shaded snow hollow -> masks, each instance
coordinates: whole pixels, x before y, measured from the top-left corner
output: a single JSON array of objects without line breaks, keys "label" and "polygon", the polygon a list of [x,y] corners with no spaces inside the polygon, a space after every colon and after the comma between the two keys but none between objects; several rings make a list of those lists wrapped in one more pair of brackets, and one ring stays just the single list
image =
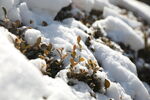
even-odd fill
[{"label": "shaded snow hollow", "polygon": [[[142,35],[139,34],[133,29],[141,26],[141,23],[135,18],[126,17],[121,14],[121,9],[115,5],[120,5],[127,7],[132,11],[138,11],[138,14],[147,20],[150,20],[149,15],[145,10],[150,9],[150,6],[143,7],[144,4],[134,0],[128,1],[130,0],[63,0],[0,0],[0,7],[4,7],[7,9],[8,17],[9,18],[14,21],[19,19],[24,25],[33,27],[33,29],[27,29],[24,33],[24,37],[28,44],[34,45],[39,37],[42,37],[42,42],[47,43],[52,43],[55,48],[64,48],[64,54],[71,51],[74,44],[77,44],[77,37],[80,36],[81,38],[82,51],[78,50],[77,54],[85,58],[86,61],[90,59],[102,64],[103,70],[96,73],[97,76],[102,80],[100,92],[95,92],[95,97],[90,95],[93,91],[86,83],[75,80],[77,85],[71,86],[67,85],[68,79],[66,74],[68,69],[70,66],[69,57],[64,61],[65,69],[60,71],[55,78],[48,77],[47,75],[43,75],[40,70],[46,66],[46,62],[39,58],[31,60],[30,61],[14,47],[12,37],[15,38],[17,37],[13,35],[6,29],[0,26],[0,100],[150,100],[150,96],[147,89],[142,82],[138,79],[137,74],[136,66],[125,56],[120,52],[114,50],[107,46],[101,41],[98,39],[92,39],[90,47],[86,46],[85,42],[90,35],[84,32],[91,33],[93,28],[99,28],[109,37],[114,41],[123,43],[128,46],[130,46],[132,50],[137,51],[140,49],[144,48],[144,41]],[[88,13],[93,9],[103,11],[103,15],[104,19],[93,22],[93,25],[89,28],[73,18],[66,19],[61,22],[54,21],[54,18],[59,11],[64,7],[65,7],[72,3],[74,8],[79,8],[82,12],[82,10]],[[83,63],[76,64],[77,72],[80,68],[86,70],[90,73],[93,73],[85,67]],[[110,87],[107,89],[104,88],[104,80],[107,79],[110,81]],[[3,19],[5,17],[2,9],[0,9],[0,19]],[[42,21],[46,21],[48,25],[45,27],[41,25]],[[143,9],[138,9],[137,6],[141,5]],[[95,49],[93,53],[89,48]],[[131,2],[136,2],[135,5]],[[122,3],[128,4],[126,6]],[[32,19],[33,23],[30,23]]]}]

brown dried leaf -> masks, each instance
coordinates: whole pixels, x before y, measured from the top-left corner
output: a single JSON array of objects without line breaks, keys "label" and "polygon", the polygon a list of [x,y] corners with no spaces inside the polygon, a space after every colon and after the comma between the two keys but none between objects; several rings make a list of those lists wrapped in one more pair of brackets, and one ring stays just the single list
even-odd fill
[{"label": "brown dried leaf", "polygon": [[62,56],[63,61],[68,55],[69,54],[66,54]]},{"label": "brown dried leaf", "polygon": [[81,37],[79,35],[77,38],[77,43],[79,44],[81,40]]},{"label": "brown dried leaf", "polygon": [[23,41],[20,45],[20,48],[23,49],[21,50],[26,49],[26,46],[24,42]]},{"label": "brown dried leaf", "polygon": [[110,83],[106,78],[105,81],[104,85],[106,89],[110,87]]},{"label": "brown dried leaf", "polygon": [[38,47],[40,45],[41,41],[41,37],[39,37],[34,45],[34,47]]},{"label": "brown dried leaf", "polygon": [[49,51],[48,50],[44,50],[44,54],[48,55],[49,53]]},{"label": "brown dried leaf", "polygon": [[52,44],[51,43],[47,46],[47,50],[51,51],[52,49]]},{"label": "brown dried leaf", "polygon": [[71,54],[71,55],[74,59],[76,56],[76,52],[74,50]]},{"label": "brown dried leaf", "polygon": [[16,27],[19,27],[21,24],[20,20],[16,20],[15,23]]},{"label": "brown dried leaf", "polygon": [[76,45],[73,46],[73,50],[75,53],[76,47]]},{"label": "brown dried leaf", "polygon": [[79,63],[75,62],[71,57],[70,62],[72,67],[78,64]]},{"label": "brown dried leaf", "polygon": [[45,59],[45,57],[41,55],[37,56],[42,59]]},{"label": "brown dried leaf", "polygon": [[85,60],[82,56],[80,59],[79,57],[79,62],[81,62],[85,61]]}]

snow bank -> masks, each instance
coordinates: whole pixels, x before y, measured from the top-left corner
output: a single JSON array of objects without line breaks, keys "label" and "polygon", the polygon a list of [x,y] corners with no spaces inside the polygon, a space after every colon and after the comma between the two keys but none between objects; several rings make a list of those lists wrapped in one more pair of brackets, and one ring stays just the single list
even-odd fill
[{"label": "snow bank", "polygon": [[31,63],[41,71],[44,72],[46,72],[46,68],[47,66],[46,61],[40,58],[36,58],[38,59],[34,59],[30,60]]},{"label": "snow bank", "polygon": [[107,17],[107,18],[103,20],[97,21],[93,24],[93,27],[97,27],[102,26],[106,32],[108,37],[109,37],[113,40],[117,42],[120,42],[126,44],[124,45],[129,45],[131,49],[135,50],[136,51],[140,49],[144,48],[144,40],[129,26],[121,20],[115,17],[112,17],[111,16]]},{"label": "snow bank", "polygon": [[47,21],[49,24],[53,18],[54,20],[54,18],[57,14],[62,8],[67,6],[73,2],[70,0],[35,0],[37,1],[31,0],[1,0],[0,3],[0,19],[4,19],[4,10],[3,12],[2,7],[6,8],[7,12],[7,16],[12,20],[18,20],[22,21],[25,25],[33,26],[34,28],[36,24],[40,25],[42,22],[43,21]]},{"label": "snow bank", "polygon": [[116,17],[120,19],[126,23],[133,28],[140,27],[141,25],[142,24],[135,19],[131,19],[126,16],[128,15],[122,15],[121,12],[115,10],[107,7],[105,7],[103,11],[103,17],[106,18],[106,17],[111,16]]},{"label": "snow bank", "polygon": [[39,71],[38,69],[44,65],[45,65],[45,61],[44,61],[40,59],[32,60],[29,62],[19,51],[15,49],[13,44],[8,40],[8,34],[12,34],[5,29],[1,27],[0,28],[0,36],[1,34],[0,41],[0,46],[1,44],[0,51],[0,76],[0,93],[1,91],[0,98],[2,100],[20,100],[20,98],[23,100],[44,100],[44,98],[47,98],[47,100],[70,100],[71,97],[71,100],[91,100],[89,99],[82,99],[78,97],[79,94],[74,89],[74,93],[72,89],[72,88],[67,85],[62,79],[58,78],[54,79],[47,76],[43,76]]},{"label": "snow bank", "polygon": [[17,19],[21,20],[20,14],[19,13],[19,9],[17,7],[18,3],[19,5],[20,0],[0,0],[0,19],[3,19],[4,17],[4,13],[2,9],[2,7],[5,7],[7,11],[8,15],[8,19],[9,18],[13,20],[19,20]]},{"label": "snow bank", "polygon": [[102,11],[104,8],[105,7],[112,7],[114,6],[110,4],[109,1],[110,0],[72,0],[74,5],[82,10],[87,11],[85,12],[89,12],[93,9]]},{"label": "snow bank", "polygon": [[14,48],[13,44],[8,41],[8,37],[4,35],[7,33],[7,30],[1,27],[0,28],[0,36],[1,34],[0,41],[0,46],[1,44],[0,51],[0,90],[0,99],[3,100],[20,100],[20,98],[23,100],[39,100],[45,95],[46,91],[45,92],[46,86],[42,80],[43,80],[41,73],[31,64],[27,61],[27,60],[19,51]]},{"label": "snow bank", "polygon": [[27,29],[24,34],[25,38],[25,40],[26,40],[28,44],[33,46],[37,41],[38,38],[42,36],[40,31],[33,29]]},{"label": "snow bank", "polygon": [[126,94],[124,89],[123,89],[119,83],[115,84],[117,83],[111,83],[111,85],[109,89],[108,87],[107,94],[108,96],[115,99],[116,100],[121,100],[119,99],[124,100],[132,100],[132,98],[128,95]]},{"label": "snow bank", "polygon": [[94,54],[98,62],[102,63],[103,67],[106,72],[108,72],[108,75],[111,80],[111,81],[118,82],[119,82],[126,92],[129,95],[135,100],[150,100],[149,94],[147,90],[139,79],[137,78],[136,73],[136,66],[126,57],[122,55],[117,52],[112,50],[106,46],[100,43],[97,43],[93,41],[92,43],[95,50],[95,52]]},{"label": "snow bank", "polygon": [[146,4],[136,0],[118,0],[114,1],[116,0],[110,0],[115,4],[121,6],[129,10],[134,12],[140,16],[149,23],[150,23],[150,19],[149,21],[150,17],[150,14],[148,13],[150,10],[150,9],[149,5]]},{"label": "snow bank", "polygon": [[[50,39],[50,43],[52,43],[53,44],[55,48],[62,48],[63,46],[64,50],[64,51],[68,52],[72,51],[73,45],[78,45],[77,42],[77,37],[80,36],[82,37],[80,38],[84,40],[86,40],[86,37],[88,37],[86,33],[83,31],[82,30],[83,26],[81,29],[81,30],[77,28],[74,27],[74,25],[77,26],[78,28],[78,24],[76,25],[77,24],[72,24],[72,26],[63,25],[64,24],[59,23],[55,22],[57,23],[54,23],[50,25],[47,27],[38,27],[38,28],[45,37]],[[83,42],[82,40],[81,40],[82,50],[83,51],[76,53],[79,55],[83,56],[85,58],[95,60],[95,57],[93,55],[86,46]],[[67,64],[69,63],[67,60]],[[73,28],[70,28],[71,27]],[[49,31],[50,30],[52,31]]]},{"label": "snow bank", "polygon": [[93,7],[95,1],[93,0],[72,0],[74,5],[81,9],[86,11],[89,12],[90,12]]},{"label": "snow bank", "polygon": [[41,15],[41,14],[45,14],[43,13],[47,14],[47,13],[53,17],[55,17],[58,12],[64,7],[68,6],[72,1],[70,0],[35,0],[37,1],[33,0],[24,0],[26,1],[29,8],[32,9],[33,12],[36,12]]}]

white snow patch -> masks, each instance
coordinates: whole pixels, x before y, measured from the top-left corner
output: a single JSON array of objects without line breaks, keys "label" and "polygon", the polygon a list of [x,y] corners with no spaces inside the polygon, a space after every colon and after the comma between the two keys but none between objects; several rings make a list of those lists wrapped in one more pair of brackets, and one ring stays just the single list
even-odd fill
[{"label": "white snow patch", "polygon": [[136,66],[126,57],[119,53],[100,43],[99,43],[92,41],[92,45],[94,46],[95,52],[94,54],[98,62],[102,63],[104,70],[108,72],[108,75],[111,80],[112,81],[117,82],[121,83],[120,84],[124,89],[126,93],[136,100],[150,100],[150,98],[147,90],[142,83],[137,77],[136,70]]},{"label": "white snow patch", "polygon": [[140,49],[144,48],[144,42],[143,38],[138,35],[133,29],[121,20],[115,17],[110,16],[108,17],[107,18],[103,20],[97,21],[93,24],[93,27],[97,27],[102,26],[106,32],[108,37],[109,37],[113,40],[117,42],[120,42],[126,44],[124,45],[129,45],[131,49],[135,50],[136,51]]},{"label": "white snow patch", "polygon": [[141,25],[141,23],[133,19],[128,18],[127,15],[123,15],[119,12],[113,9],[106,7],[105,6],[103,13],[104,18],[105,18],[109,16],[111,16],[116,17],[120,19],[126,23],[130,26],[134,28],[142,26]]},{"label": "white snow patch", "polygon": [[43,13],[48,14],[54,18],[59,11],[64,7],[68,6],[72,1],[70,0],[35,0],[37,1],[33,0],[24,0],[26,1],[29,8],[33,10],[31,11],[33,11],[40,14],[45,14]]},{"label": "white snow patch", "polygon": [[150,6],[142,2],[135,0],[110,0],[116,2],[114,4],[121,6],[129,10],[134,12],[140,16],[149,23],[150,23],[150,19],[149,21],[150,17],[150,14],[148,13],[150,10]]},{"label": "white snow patch", "polygon": [[108,7],[115,8],[110,2],[109,4],[109,0],[72,0],[74,5],[81,9],[82,10],[87,11],[85,12],[89,12],[93,9],[101,11],[103,11],[104,7]]},{"label": "white snow patch", "polygon": [[25,39],[27,42],[29,44],[33,46],[37,41],[38,38],[42,36],[40,31],[35,29],[27,29],[24,34],[25,35]]},{"label": "white snow patch", "polygon": [[41,74],[38,70],[39,69],[35,68],[32,64],[31,65],[28,61],[19,51],[15,49],[13,45],[9,42],[8,37],[4,34],[7,34],[7,31],[6,31],[0,27],[0,36],[1,34],[0,41],[0,63],[0,99],[3,100],[21,100],[19,99],[26,100],[41,100],[43,96],[45,96],[47,89],[46,91],[46,86],[48,86],[44,83],[43,78]]}]

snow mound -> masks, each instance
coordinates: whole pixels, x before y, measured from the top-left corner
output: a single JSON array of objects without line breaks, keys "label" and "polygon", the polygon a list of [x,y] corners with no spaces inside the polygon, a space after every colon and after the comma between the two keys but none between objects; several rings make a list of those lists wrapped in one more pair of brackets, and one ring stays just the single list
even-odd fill
[{"label": "snow mound", "polygon": [[33,29],[27,29],[24,34],[25,38],[25,39],[29,45],[33,46],[37,41],[37,39],[41,37],[42,36],[40,31]]},{"label": "snow mound", "polygon": [[102,26],[106,32],[108,37],[109,37],[113,40],[117,42],[120,42],[126,44],[124,45],[129,45],[131,49],[135,50],[136,51],[140,49],[144,48],[144,40],[129,26],[124,22],[121,20],[115,17],[110,16],[108,17],[107,18],[103,20],[97,21],[93,24],[93,27],[97,27]]},{"label": "snow mound", "polygon": [[[117,52],[112,50],[106,46],[102,44],[98,43],[97,43],[93,41],[92,43],[95,50],[95,52],[94,54],[96,58],[103,66],[105,71],[108,72],[108,75],[111,80],[115,82],[119,82],[126,92],[128,94],[133,98],[136,100],[149,100],[149,94],[148,92],[142,83],[137,77],[136,70],[136,66],[126,57],[122,55]],[[118,100],[120,99],[115,99]],[[138,92],[139,91],[141,92]]]},{"label": "snow mound", "polygon": [[105,8],[103,7],[113,7],[111,8],[115,7],[110,3],[109,4],[109,0],[72,0],[74,5],[81,9],[82,10],[87,11],[85,12],[90,12],[92,9],[97,10],[103,11],[102,10]]},{"label": "snow mound", "polygon": [[126,23],[133,28],[140,27],[141,25],[141,23],[134,19],[131,19],[126,16],[121,14],[121,12],[115,10],[107,7],[105,7],[104,10],[103,15],[105,19],[106,17],[111,16],[116,17],[120,19]]},{"label": "snow mound", "polygon": [[[19,51],[14,48],[13,44],[8,41],[8,37],[4,35],[7,33],[7,30],[3,28],[0,27],[0,36],[1,34],[0,41],[0,46],[1,44],[0,51],[0,70],[0,92],[1,92],[0,97],[1,100],[12,100],[10,99],[16,100],[20,100],[21,97],[22,99],[23,100],[40,100],[41,97],[45,95],[46,91],[45,92],[46,86],[42,80],[43,80],[41,73],[30,63],[28,61]],[[24,95],[25,94],[27,95]]]},{"label": "snow mound", "polygon": [[136,0],[116,0],[117,1],[116,3],[115,0],[113,0],[111,1],[114,1],[114,3],[114,4],[119,5],[127,9],[136,13],[137,14],[149,23],[150,23],[150,19],[149,21],[150,17],[150,14],[148,13],[146,13],[150,11],[150,9],[149,5],[146,4],[138,1]]},{"label": "snow mound", "polygon": [[33,10],[31,11],[37,12],[39,14],[43,14],[43,12],[47,14],[47,13],[52,16],[55,17],[58,12],[64,7],[68,6],[72,1],[70,0],[35,0],[37,1],[33,0],[24,0],[26,1],[29,8]]}]

